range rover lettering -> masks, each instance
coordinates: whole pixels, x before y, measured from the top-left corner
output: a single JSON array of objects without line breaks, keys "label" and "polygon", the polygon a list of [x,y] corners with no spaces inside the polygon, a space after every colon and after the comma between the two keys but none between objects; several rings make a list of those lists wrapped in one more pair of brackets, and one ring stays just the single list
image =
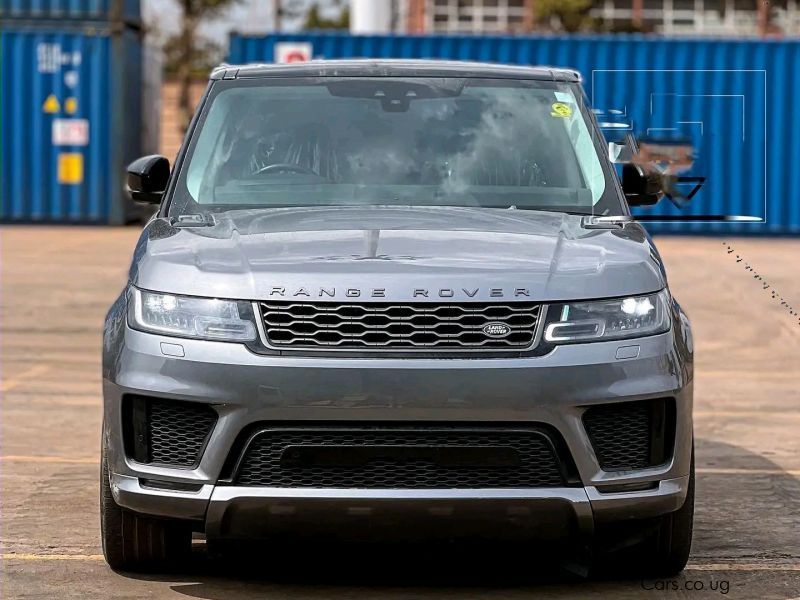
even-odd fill
[{"label": "range rover lettering", "polygon": [[188,556],[193,532],[203,533],[212,550],[232,541],[315,532],[389,540],[398,532],[448,540],[464,536],[522,540],[575,551],[593,567],[621,564],[632,573],[674,574],[684,568],[690,551],[694,488],[692,413],[693,345],[688,319],[668,289],[665,268],[649,234],[631,216],[630,207],[659,200],[655,177],[636,165],[615,166],[574,70],[449,62],[363,60],[221,67],[214,72],[174,165],[155,155],[131,163],[127,181],[133,199],[159,205],[136,244],[126,286],[107,314],[103,341],[102,540],[107,563],[118,569],[158,569]]}]

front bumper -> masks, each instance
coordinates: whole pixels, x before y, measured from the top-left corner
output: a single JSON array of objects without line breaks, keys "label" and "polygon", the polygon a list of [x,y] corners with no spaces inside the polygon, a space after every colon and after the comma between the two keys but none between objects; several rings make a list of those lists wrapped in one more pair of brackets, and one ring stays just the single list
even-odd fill
[{"label": "front bumper", "polygon": [[[425,538],[473,535],[489,535],[495,538],[517,539],[530,537],[553,542],[590,538],[596,522],[651,518],[680,509],[685,499],[689,477],[659,480],[651,490],[608,493],[595,486],[521,490],[517,489],[449,490],[418,490],[263,488],[204,485],[194,493],[159,490],[144,486],[138,477],[111,474],[112,488],[117,503],[137,512],[204,522],[207,536],[243,538],[259,537],[284,532],[310,531],[316,534],[356,532],[360,538],[377,536],[379,540],[386,532],[412,538],[425,531]],[[412,530],[406,526],[409,522],[416,524]]]},{"label": "front bumper", "polygon": [[[595,521],[650,517],[678,509],[684,501],[688,482],[692,435],[692,357],[678,327],[665,334],[633,340],[559,346],[546,356],[509,359],[370,359],[269,357],[255,354],[238,344],[172,338],[133,331],[122,324],[116,344],[106,346],[104,380],[106,444],[114,494],[118,504],[143,513],[203,521],[209,535],[252,535],[254,523],[299,525],[345,519],[382,516],[396,522],[398,513],[411,513],[443,523],[460,523],[454,515],[485,522],[544,522],[535,516],[549,513],[559,536],[564,524],[589,533]],[[249,424],[258,423],[370,422],[546,424],[560,432],[572,457],[583,487],[536,489],[384,490],[256,488],[217,484],[234,440]],[[122,398],[129,393],[212,404],[220,416],[196,468],[180,469],[137,463],[126,456],[123,444]],[[599,464],[582,423],[583,412],[591,405],[665,397],[675,398],[674,449],[667,463],[647,469],[606,472]],[[192,490],[167,489],[152,481],[192,485]],[[649,483],[636,491],[620,491],[624,485]]]}]

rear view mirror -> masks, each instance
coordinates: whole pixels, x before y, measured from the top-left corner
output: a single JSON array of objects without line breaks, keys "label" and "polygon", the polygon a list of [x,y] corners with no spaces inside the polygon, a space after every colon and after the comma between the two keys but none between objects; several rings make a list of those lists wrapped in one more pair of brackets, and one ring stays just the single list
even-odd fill
[{"label": "rear view mirror", "polygon": [[151,155],[137,159],[128,166],[127,173],[127,182],[133,201],[152,204],[159,204],[166,189],[170,173],[169,159],[159,155]]},{"label": "rear view mirror", "polygon": [[661,173],[638,164],[632,163],[624,165],[622,169],[622,187],[629,205],[632,206],[640,206],[656,204],[664,194],[664,182]]}]

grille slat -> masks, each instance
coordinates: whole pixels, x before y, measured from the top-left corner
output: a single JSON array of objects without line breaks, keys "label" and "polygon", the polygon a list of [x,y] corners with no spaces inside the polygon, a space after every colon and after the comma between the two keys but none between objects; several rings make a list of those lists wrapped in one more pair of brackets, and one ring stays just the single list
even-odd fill
[{"label": "grille slat", "polygon": [[[521,488],[554,487],[566,485],[558,458],[546,434],[538,430],[400,429],[390,428],[358,429],[289,429],[269,428],[255,434],[246,448],[233,479],[235,484],[249,486],[281,487],[418,489],[423,488]],[[470,449],[465,455],[472,456],[482,448],[489,452],[501,451],[518,456],[518,463],[512,466],[506,465],[467,464],[461,465],[445,464],[410,454],[410,458],[385,458],[384,448],[439,449]],[[320,464],[300,465],[285,461],[285,452],[305,448],[318,452],[329,448],[334,453],[340,448],[355,448],[376,449],[374,458],[364,463],[353,465]]]},{"label": "grille slat", "polygon": [[[259,302],[266,338],[275,347],[293,349],[318,349],[331,348],[347,350],[464,350],[473,349],[504,350],[524,350],[533,347],[541,305],[533,303],[504,303],[435,304],[419,303],[400,304],[382,303],[331,303]],[[503,323],[510,328],[505,337],[492,337],[482,330],[489,323]]]}]

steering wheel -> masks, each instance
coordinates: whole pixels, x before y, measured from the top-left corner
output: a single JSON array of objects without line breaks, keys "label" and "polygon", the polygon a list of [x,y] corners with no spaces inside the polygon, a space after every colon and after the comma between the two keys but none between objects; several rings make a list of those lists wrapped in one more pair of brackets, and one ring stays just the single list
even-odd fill
[{"label": "steering wheel", "polygon": [[319,177],[321,176],[309,168],[300,165],[287,163],[277,163],[265,166],[256,171],[253,175],[270,174],[268,173],[285,172],[296,173],[313,175]]}]

